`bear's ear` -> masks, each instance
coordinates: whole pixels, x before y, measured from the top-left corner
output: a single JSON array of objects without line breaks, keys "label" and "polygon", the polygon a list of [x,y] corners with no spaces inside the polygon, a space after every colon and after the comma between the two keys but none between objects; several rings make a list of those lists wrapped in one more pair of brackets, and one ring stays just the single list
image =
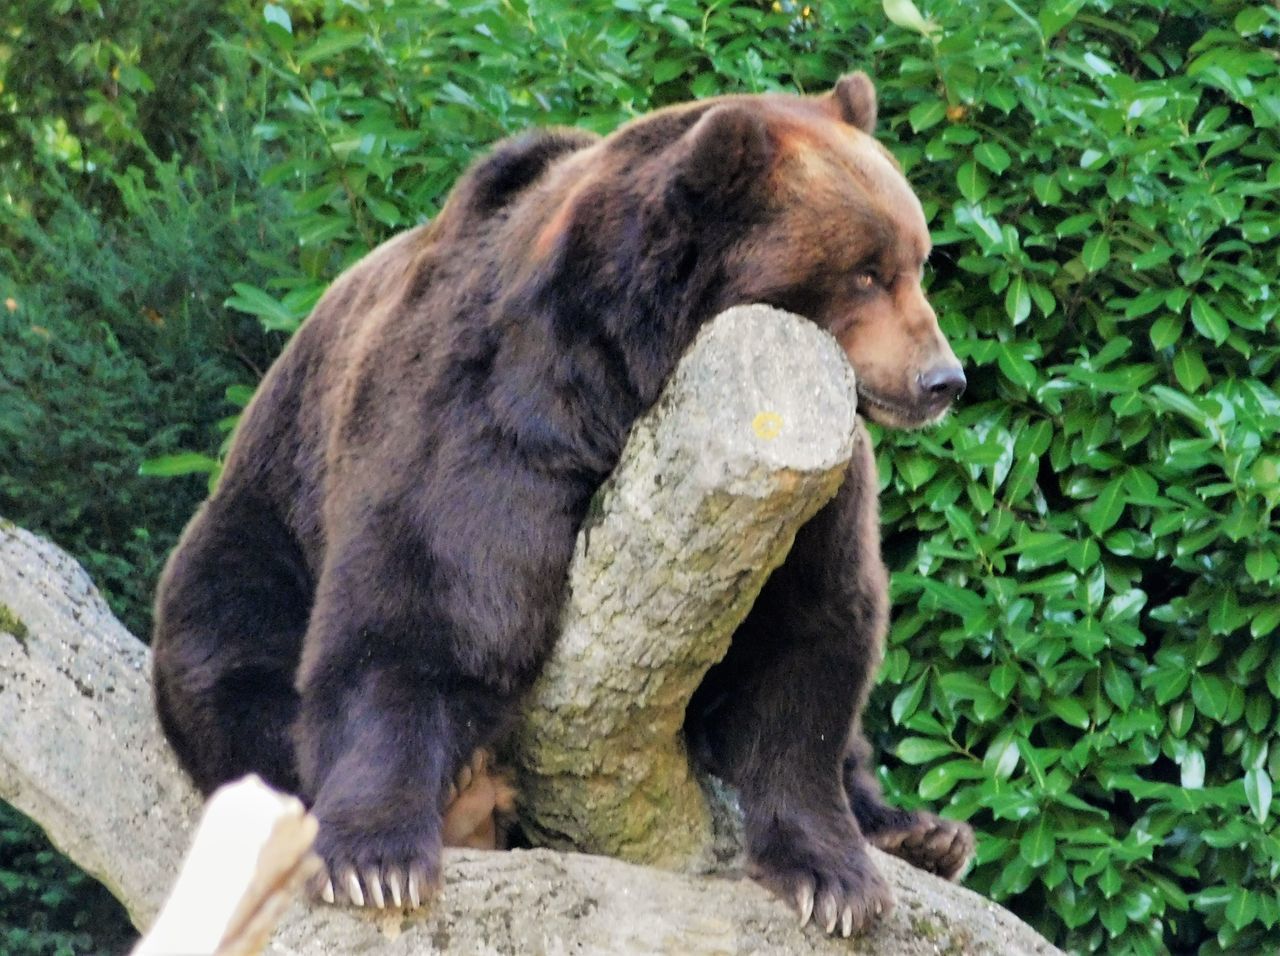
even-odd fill
[{"label": "bear's ear", "polygon": [[691,194],[703,198],[735,196],[765,176],[772,162],[775,150],[764,117],[745,103],[724,103],[713,107],[701,116],[679,141],[679,157],[676,162],[676,181]]},{"label": "bear's ear", "polygon": [[842,77],[829,95],[843,121],[869,134],[874,132],[877,115],[877,101],[874,86],[866,73],[859,71]]}]

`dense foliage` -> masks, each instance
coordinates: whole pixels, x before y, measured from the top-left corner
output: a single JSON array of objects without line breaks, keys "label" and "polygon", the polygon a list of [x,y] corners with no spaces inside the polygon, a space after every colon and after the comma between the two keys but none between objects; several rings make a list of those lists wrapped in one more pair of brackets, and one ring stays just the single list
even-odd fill
[{"label": "dense foliage", "polygon": [[1047,3],[1034,22],[994,8],[979,26],[948,22],[927,56],[883,52],[901,155],[923,195],[936,205],[934,299],[975,383],[959,413],[941,430],[894,444],[881,460],[894,488],[885,508],[899,607],[884,688],[899,757],[913,766],[892,772],[895,783],[974,821],[984,835],[972,886],[1012,905],[1052,936],[1082,950],[1268,953],[1280,947],[1280,834],[1272,788],[1280,770],[1275,700],[1280,691],[1277,503],[1280,499],[1277,302],[1280,88],[1276,9],[1235,5],[1119,5],[1107,12]]},{"label": "dense foliage", "polygon": [[[153,375],[84,376],[64,359],[47,358],[44,375],[63,375],[62,417],[15,433],[0,401],[0,443],[47,448],[83,429],[114,449],[77,451],[85,463],[57,476],[57,448],[13,484],[0,512],[58,490],[59,503],[112,498],[116,487],[93,487],[89,463],[121,452],[130,463],[182,447],[196,454],[158,459],[151,470],[214,469],[224,384],[199,359],[253,378],[225,339],[235,324],[218,299],[276,332],[292,330],[334,274],[392,231],[432,216],[464,164],[493,139],[532,124],[567,123],[603,130],[658,105],[723,91],[822,90],[847,68],[868,68],[881,90],[881,129],[925,203],[936,245],[928,284],[943,325],[970,373],[970,392],[944,425],[919,435],[879,435],[886,554],[893,568],[896,615],[882,683],[869,718],[886,753],[885,783],[896,796],[972,820],[980,835],[979,862],[967,880],[1070,949],[1113,953],[1266,952],[1280,948],[1280,837],[1273,783],[1279,775],[1280,541],[1273,516],[1280,497],[1276,276],[1280,274],[1280,15],[1273,6],[1184,0],[921,3],[922,21],[904,4],[600,0],[554,5],[507,0],[313,0],[248,11],[226,3],[238,26],[192,59],[216,56],[226,80],[203,85],[201,123],[146,132],[137,173],[86,173],[81,146],[46,161],[93,184],[66,187],[92,214],[66,217],[62,200],[26,206],[21,235],[66,261],[92,222],[165,259],[119,254],[120,269],[151,290],[177,269],[205,305],[168,340],[135,338],[126,309],[104,309],[114,296],[136,311],[149,303],[96,276],[97,298],[59,297],[58,272],[20,273],[17,259],[0,263],[14,298],[65,316],[54,338],[104,366],[154,350]],[[134,527],[167,542],[181,522],[144,499],[189,500],[174,481],[138,490],[120,477],[119,522],[99,546],[132,565],[141,597],[155,567],[126,549]],[[9,319],[31,362],[41,319],[24,312]],[[89,424],[100,415],[143,423],[132,433]],[[173,229],[185,214],[194,224],[186,259]],[[150,91],[139,83],[134,116],[149,116]],[[178,217],[160,212],[175,192],[189,199]],[[11,382],[18,359],[0,359],[0,386]],[[210,183],[184,193],[176,181]]]},{"label": "dense foliage", "polygon": [[[242,107],[251,74],[221,56],[215,73],[211,39],[201,27],[217,13],[161,2],[96,3],[39,2],[10,4],[0,32],[0,470],[0,516],[53,538],[81,559],[131,631],[145,636],[150,628],[150,597],[161,562],[205,490],[199,481],[164,483],[139,475],[140,461],[190,448],[216,453],[226,389],[257,377],[278,345],[252,320],[222,306],[230,282],[278,271],[257,250],[284,247],[279,203],[259,186],[263,157]],[[115,900],[56,855],[26,819],[0,803],[0,953],[123,952],[127,923]],[[183,88],[167,91],[150,76],[171,78]]]}]

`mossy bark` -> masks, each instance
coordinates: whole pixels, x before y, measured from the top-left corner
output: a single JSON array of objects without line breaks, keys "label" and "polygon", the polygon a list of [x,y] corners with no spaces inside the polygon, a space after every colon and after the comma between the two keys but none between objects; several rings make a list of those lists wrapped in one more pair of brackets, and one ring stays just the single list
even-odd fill
[{"label": "mossy bark", "polygon": [[770,572],[785,558],[797,529],[837,491],[852,453],[856,403],[853,372],[834,340],[804,319],[762,306],[746,306],[721,314],[694,343],[653,410],[635,424],[619,466],[597,497],[591,518],[578,539],[557,648],[532,696],[514,752],[518,765],[523,823],[537,842],[561,849],[575,848],[637,862],[689,870],[709,869],[714,859],[711,813],[684,751],[681,732],[686,705],[708,668],[722,657]]}]

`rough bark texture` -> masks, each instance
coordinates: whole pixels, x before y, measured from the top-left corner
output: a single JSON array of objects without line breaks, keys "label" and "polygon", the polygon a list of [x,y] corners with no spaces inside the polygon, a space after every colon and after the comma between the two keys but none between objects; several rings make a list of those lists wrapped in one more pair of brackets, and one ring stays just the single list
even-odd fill
[{"label": "rough bark texture", "polygon": [[856,399],[853,371],[833,339],[809,322],[762,305],[727,310],[698,337],[655,408],[634,426],[616,473],[598,495],[589,524],[579,538],[569,577],[569,595],[555,652],[533,694],[514,754],[519,766],[522,822],[540,844],[679,869],[708,870],[715,864],[710,810],[688,763],[680,732],[686,706],[708,668],[725,655],[731,637],[771,572],[783,560],[799,527],[836,492],[852,452]]},{"label": "rough bark texture", "polygon": [[[719,322],[711,337],[730,332],[713,348],[696,347],[654,414],[638,427],[618,475],[602,496],[575,561],[565,640],[542,685],[523,735],[535,833],[570,835],[584,844],[686,867],[705,861],[709,845],[708,806],[688,774],[677,736],[684,703],[772,567],[782,558],[796,527],[834,491],[848,448],[853,409],[850,374],[832,345],[777,313],[749,311]],[[789,908],[740,875],[694,876],[637,866],[613,859],[545,850],[506,853],[448,852],[444,895],[424,917],[294,906],[268,951],[281,954],[360,953],[575,954],[711,953],[1044,954],[1058,952],[1010,914],[974,894],[878,853],[875,858],[899,899],[895,913],[860,939],[839,942],[799,928]],[[198,798],[177,767],[152,714],[148,650],[116,622],[80,567],[57,547],[0,522],[0,796],[40,823],[59,847],[120,897],[140,929],[150,925],[176,873],[198,810]],[[667,854],[653,840],[659,826],[677,847]]]}]

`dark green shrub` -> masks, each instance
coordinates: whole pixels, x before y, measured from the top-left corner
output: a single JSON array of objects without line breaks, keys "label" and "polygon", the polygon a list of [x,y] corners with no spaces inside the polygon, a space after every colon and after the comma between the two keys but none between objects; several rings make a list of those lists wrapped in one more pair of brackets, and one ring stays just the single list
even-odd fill
[{"label": "dark green shrub", "polygon": [[128,952],[134,935],[124,912],[107,890],[80,872],[54,850],[30,821],[0,802],[0,953],[10,956],[64,956]]},{"label": "dark green shrub", "polygon": [[[170,159],[157,159],[148,136],[128,136],[128,144],[106,145],[91,122],[85,140],[72,142],[63,116],[79,116],[88,94],[80,85],[43,87],[20,66],[67,54],[38,44],[62,35],[70,20],[42,36],[35,4],[21,7],[26,20],[6,24],[0,47],[0,409],[0,515],[59,542],[85,564],[122,620],[144,639],[149,632],[151,595],[161,563],[206,488],[201,477],[166,483],[137,473],[143,460],[184,449],[216,455],[223,434],[214,426],[230,409],[222,395],[237,382],[256,379],[277,347],[255,322],[222,306],[234,279],[254,280],[277,269],[269,254],[278,241],[279,202],[259,185],[263,157],[249,133],[250,74],[230,58],[222,65],[222,78],[174,95],[201,104],[197,115],[175,114],[175,100],[156,114],[143,96],[135,100],[139,134],[145,113],[157,138],[172,137]],[[32,823],[0,803],[0,952],[7,954],[124,952],[132,930],[122,909],[98,886],[57,855]],[[156,23],[104,21],[153,43]],[[60,125],[65,135],[51,143],[41,132]],[[20,51],[6,62],[4,41],[14,41]],[[91,32],[91,24],[75,21],[79,37]],[[191,155],[183,159],[174,144],[185,144]]]},{"label": "dark green shrub", "polygon": [[243,0],[192,0],[184,3],[150,0],[8,0],[0,33],[0,174],[10,202],[30,209],[42,221],[49,210],[42,202],[57,199],[39,188],[44,167],[52,163],[74,178],[74,195],[112,216],[123,212],[108,175],[134,165],[146,165],[153,155],[166,160],[198,150],[199,124],[190,121],[203,110],[203,86],[224,70],[210,41],[210,31],[231,30],[251,9]]},{"label": "dark green shrub", "polygon": [[221,305],[234,279],[254,276],[251,262],[275,213],[268,195],[250,192],[252,165],[241,169],[211,128],[205,150],[221,149],[205,169],[155,160],[146,172],[135,166],[114,177],[125,218],[108,219],[81,204],[50,167],[45,184],[57,202],[46,221],[38,222],[0,209],[0,220],[21,239],[22,251],[0,249],[0,332],[7,346],[0,355],[0,453],[7,463],[0,475],[0,514],[34,531],[51,536],[85,563],[131,631],[145,637],[149,632],[151,594],[160,564],[206,489],[200,480],[162,483],[137,473],[143,460],[188,448],[216,455],[221,436],[214,425],[231,409],[222,398],[229,387],[259,374],[271,355],[265,336],[256,324]]}]

